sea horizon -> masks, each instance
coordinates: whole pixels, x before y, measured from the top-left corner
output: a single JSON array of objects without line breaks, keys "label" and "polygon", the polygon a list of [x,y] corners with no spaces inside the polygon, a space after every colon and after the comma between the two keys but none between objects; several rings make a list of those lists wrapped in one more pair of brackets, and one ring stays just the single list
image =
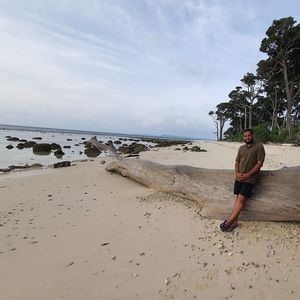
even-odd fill
[{"label": "sea horizon", "polygon": [[101,135],[110,136],[129,137],[154,138],[171,140],[172,139],[179,140],[183,139],[188,141],[203,140],[211,140],[213,139],[205,138],[195,137],[176,135],[165,134],[159,135],[138,133],[138,134],[129,133],[111,132],[102,131],[88,130],[75,129],[57,128],[48,127],[28,126],[24,125],[6,124],[0,124],[0,130],[11,130],[30,131],[55,133],[59,132],[60,133],[72,133],[76,134]]}]

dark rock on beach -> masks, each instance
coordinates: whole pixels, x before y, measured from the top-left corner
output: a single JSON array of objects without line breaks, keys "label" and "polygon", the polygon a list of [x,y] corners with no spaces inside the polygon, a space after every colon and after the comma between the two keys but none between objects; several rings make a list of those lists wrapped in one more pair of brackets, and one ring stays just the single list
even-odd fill
[{"label": "dark rock on beach", "polygon": [[9,150],[14,148],[15,147],[11,145],[7,145],[6,148],[9,149]]},{"label": "dark rock on beach", "polygon": [[58,162],[53,165],[54,168],[68,167],[71,166],[71,162],[69,161],[61,161],[63,162]]},{"label": "dark rock on beach", "polygon": [[29,165],[21,166],[11,165],[8,167],[10,170],[19,169],[26,169],[31,167]]},{"label": "dark rock on beach", "polygon": [[10,141],[14,141],[12,142],[19,141],[21,140],[17,137],[8,137],[7,140]]},{"label": "dark rock on beach", "polygon": [[130,154],[125,157],[127,158],[134,157],[139,158],[139,154]]},{"label": "dark rock on beach", "polygon": [[30,148],[34,146],[36,144],[38,144],[34,141],[29,141],[24,143],[24,148]]},{"label": "dark rock on beach", "polygon": [[138,154],[140,152],[149,150],[148,149],[148,147],[143,144],[133,143],[131,145],[127,146],[120,146],[118,150],[122,153],[125,154]]},{"label": "dark rock on beach", "polygon": [[89,147],[85,149],[84,154],[89,157],[96,157],[101,154],[101,151],[94,147]]},{"label": "dark rock on beach", "polygon": [[207,152],[207,150],[203,149],[202,149],[198,146],[193,146],[190,150],[190,151],[195,152]]},{"label": "dark rock on beach", "polygon": [[113,142],[115,143],[113,144],[122,144],[122,142],[118,140]]},{"label": "dark rock on beach", "polygon": [[54,152],[54,155],[58,158],[62,158],[64,154],[65,156],[65,153],[61,150],[63,149],[60,148],[58,149]]},{"label": "dark rock on beach", "polygon": [[24,143],[17,143],[19,144],[15,147],[21,150],[22,149],[24,149]]},{"label": "dark rock on beach", "polygon": [[57,150],[61,149],[61,146],[59,144],[55,143],[51,143],[50,146],[51,146],[51,150]]},{"label": "dark rock on beach", "polygon": [[202,149],[198,146],[192,146],[194,147],[190,148],[190,151],[195,152],[200,152],[201,150]]},{"label": "dark rock on beach", "polygon": [[42,137],[34,137],[31,139],[38,140],[42,140]]},{"label": "dark rock on beach", "polygon": [[70,147],[72,146],[66,145],[64,146],[63,147],[63,148],[68,149],[72,148]]},{"label": "dark rock on beach", "polygon": [[42,168],[42,165],[38,163],[34,163],[36,164],[29,165],[27,164],[23,166],[19,165],[11,165],[7,168],[0,168],[0,172],[6,172],[4,173],[12,171],[16,169],[21,169],[38,168]]},{"label": "dark rock on beach", "polygon": [[108,140],[105,144],[106,145],[110,145],[114,142],[112,140]]},{"label": "dark rock on beach", "polygon": [[33,153],[39,155],[49,155],[51,152],[51,145],[47,143],[42,143],[40,144],[35,144],[33,147]]}]

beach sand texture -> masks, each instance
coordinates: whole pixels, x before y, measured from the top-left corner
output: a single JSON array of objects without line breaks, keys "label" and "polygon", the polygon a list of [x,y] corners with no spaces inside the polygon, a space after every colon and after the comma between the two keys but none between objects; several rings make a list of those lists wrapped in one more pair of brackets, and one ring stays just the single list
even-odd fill
[{"label": "beach sand texture", "polygon": [[[112,158],[101,158],[77,163],[69,168],[18,171],[0,175],[0,300],[31,299],[210,299],[300,299],[300,250],[300,223],[242,222],[234,232],[224,233],[219,230],[220,221],[202,218],[197,204],[171,195],[156,192],[119,175],[108,172],[104,169]],[[177,147],[160,148],[141,153],[141,158],[165,164],[184,164],[199,167],[233,169],[238,143],[201,141],[193,142],[209,152],[193,152],[173,151]],[[286,166],[300,165],[300,148],[280,145],[266,145],[266,159],[263,169],[276,169]]]}]

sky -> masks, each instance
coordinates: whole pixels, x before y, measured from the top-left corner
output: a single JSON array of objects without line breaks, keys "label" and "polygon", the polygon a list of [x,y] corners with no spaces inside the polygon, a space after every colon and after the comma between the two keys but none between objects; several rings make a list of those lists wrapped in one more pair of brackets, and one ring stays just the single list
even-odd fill
[{"label": "sky", "polygon": [[158,135],[171,135],[201,138],[214,138],[215,125],[208,114],[218,103],[227,101],[229,92],[241,84],[240,79],[248,72],[255,73],[258,61],[267,57],[259,51],[260,44],[273,20],[291,16],[298,22],[300,21],[300,2],[285,0],[246,1],[226,0],[74,0],[0,0],[0,123],[5,124],[111,132]]}]

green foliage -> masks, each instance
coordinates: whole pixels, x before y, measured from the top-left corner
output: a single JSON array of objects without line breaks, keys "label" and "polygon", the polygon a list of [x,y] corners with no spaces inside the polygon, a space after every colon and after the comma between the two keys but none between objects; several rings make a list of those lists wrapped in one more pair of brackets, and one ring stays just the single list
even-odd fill
[{"label": "green foliage", "polygon": [[[256,74],[247,72],[241,80],[242,86],[237,86],[228,94],[229,100],[218,104],[216,112],[209,112],[215,114],[219,127],[223,126],[226,121],[230,121],[230,126],[224,134],[225,140],[230,141],[242,141],[242,133],[244,128],[249,127],[253,129],[257,140],[264,142],[292,142],[299,141],[299,133],[300,103],[300,24],[295,21],[293,17],[287,17],[273,21],[270,27],[267,29],[265,38],[261,42],[260,51],[266,54],[267,58],[258,62],[258,66]],[[219,133],[220,137],[219,140],[222,140],[222,129]]]},{"label": "green foliage", "polygon": [[270,131],[268,125],[269,124],[263,123],[253,127],[253,130],[256,141],[258,141],[264,143],[268,141],[269,141]]},{"label": "green foliage", "polygon": [[[275,143],[280,143],[297,142],[299,138],[300,134],[300,130],[299,127],[294,127],[292,130],[292,141],[288,136],[288,130],[286,129],[275,129],[271,130],[268,125],[267,123],[262,123],[252,128],[254,132],[255,140],[262,143],[270,142]],[[225,135],[225,139],[226,141],[235,142],[242,142],[243,140],[243,136],[242,134],[238,134],[232,133],[234,132],[230,129],[226,131]]]}]

